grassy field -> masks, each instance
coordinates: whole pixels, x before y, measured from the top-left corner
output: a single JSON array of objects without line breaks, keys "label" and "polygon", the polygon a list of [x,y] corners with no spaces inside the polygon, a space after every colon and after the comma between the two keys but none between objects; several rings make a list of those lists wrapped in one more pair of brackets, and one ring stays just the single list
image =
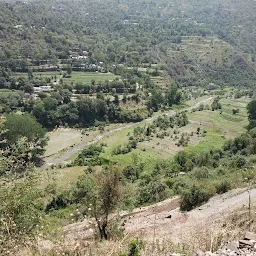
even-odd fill
[{"label": "grassy field", "polygon": [[[71,82],[76,83],[83,83],[87,84],[91,83],[92,80],[95,80],[96,83],[101,81],[102,82],[106,81],[107,79],[108,81],[115,80],[113,79],[120,77],[110,73],[106,73],[86,72],[75,72],[75,71],[71,73],[71,77],[65,78],[64,77],[64,82],[71,83]],[[35,77],[42,78],[46,78],[55,79],[55,75],[57,80],[58,80],[62,77],[62,73],[60,72],[33,72],[33,74]],[[27,73],[17,73],[19,72],[15,73],[15,76],[23,77],[27,77]]]},{"label": "grassy field", "polygon": [[[193,112],[188,114],[190,122],[198,125],[202,129],[208,130],[206,136],[197,146],[193,147],[189,147],[185,150],[191,151],[195,151],[199,152],[205,150],[213,148],[220,148],[224,143],[226,139],[234,138],[240,135],[246,131],[246,127],[248,124],[246,107],[250,99],[246,98],[239,99],[221,99],[220,102],[222,105],[222,111],[213,111],[209,110]],[[239,113],[233,115],[231,110],[237,108],[239,109]]]},{"label": "grassy field", "polygon": [[72,83],[70,82],[79,83],[90,84],[92,80],[95,80],[96,83],[101,82],[109,81],[114,80],[114,79],[120,77],[110,73],[104,73],[86,72],[72,72],[70,78],[64,78],[64,82],[67,82]]},{"label": "grassy field", "polygon": [[[179,134],[174,135],[174,129],[169,128],[167,131],[171,134],[161,139],[154,136],[150,141],[138,142],[137,149],[132,151],[131,153],[118,155],[112,155],[112,150],[119,145],[123,145],[128,142],[128,138],[132,133],[135,126],[111,135],[103,140],[107,145],[107,147],[102,155],[105,159],[116,161],[124,166],[130,163],[134,152],[142,162],[146,162],[150,167],[158,159],[167,159],[175,155],[179,151],[183,150],[197,152],[199,153],[212,148],[221,148],[223,145],[226,139],[234,138],[245,132],[246,132],[246,125],[248,124],[247,117],[246,106],[250,100],[246,98],[241,99],[223,99],[220,101],[222,105],[222,111],[215,111],[207,110],[188,113],[189,121],[190,123],[185,127],[179,128]],[[177,146],[176,144],[182,133],[193,134],[190,139],[187,147]],[[235,115],[232,114],[232,108],[239,108],[239,113]],[[190,105],[197,103],[197,100],[187,103]],[[198,127],[201,131],[198,136],[196,133]],[[204,137],[202,133],[205,130],[206,132]]]},{"label": "grassy field", "polygon": [[21,91],[14,90],[4,89],[0,89],[0,97],[1,95],[4,96],[8,96],[6,95],[17,93]]},{"label": "grassy field", "polygon": [[39,176],[39,187],[43,189],[49,184],[55,184],[56,188],[59,189],[65,189],[77,181],[79,176],[83,174],[86,167],[82,167],[76,166],[75,167],[65,168],[47,169],[42,171]]},{"label": "grassy field", "polygon": [[48,144],[46,147],[46,151],[44,155],[46,157],[57,153],[62,150],[80,142],[83,137],[81,133],[81,131],[74,129],[59,129],[48,133],[48,135],[49,139]]},{"label": "grassy field", "polygon": [[[189,123],[186,127],[179,128],[179,134],[174,134],[174,129],[169,128],[167,131],[171,134],[161,139],[154,136],[149,141],[139,142],[136,149],[127,154],[112,155],[113,150],[119,145],[124,145],[128,143],[128,138],[132,135],[133,129],[137,126],[144,126],[147,122],[141,122],[140,124],[134,125],[116,132],[107,135],[98,143],[104,143],[108,146],[104,148],[104,153],[100,154],[102,158],[116,162],[123,167],[132,163],[135,155],[137,156],[139,161],[145,164],[145,169],[151,170],[156,162],[160,159],[168,159],[173,157],[177,152],[182,150],[191,151],[198,153],[214,148],[221,148],[226,139],[233,138],[238,136],[246,131],[246,125],[248,124],[246,106],[249,102],[249,98],[233,99],[222,98],[220,102],[222,105],[222,111],[217,111],[205,110],[188,113]],[[46,155],[55,154],[62,149],[67,148],[80,142],[81,140],[81,131],[73,129],[64,129],[49,133],[50,141],[47,147]],[[66,180],[76,180],[81,172],[82,168],[67,168],[58,170],[54,177],[62,184]],[[193,134],[190,138],[187,148],[176,145],[182,133]],[[91,141],[100,133],[99,129],[88,131],[89,136],[82,136],[82,141]],[[105,132],[119,127],[118,125],[111,125],[105,128]],[[197,103],[199,99],[186,103],[189,105],[193,105]],[[239,113],[233,116],[232,109],[239,109]],[[199,127],[201,131],[199,135],[195,133]],[[204,130],[208,131],[203,137],[202,133]],[[73,161],[76,156],[72,156]],[[200,100],[204,99],[203,96]]]}]

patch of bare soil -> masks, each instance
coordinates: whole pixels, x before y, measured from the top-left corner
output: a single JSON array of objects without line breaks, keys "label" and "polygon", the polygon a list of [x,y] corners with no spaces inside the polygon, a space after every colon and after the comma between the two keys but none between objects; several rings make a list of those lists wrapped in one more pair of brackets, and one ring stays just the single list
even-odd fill
[{"label": "patch of bare soil", "polygon": [[[178,199],[176,198],[167,200],[151,206],[134,210],[134,214],[129,213],[126,217],[127,221],[125,225],[125,232],[132,234],[150,242],[154,241],[156,238],[160,240],[170,240],[175,243],[183,243],[198,227],[205,228],[219,222],[231,214],[236,210],[242,207],[248,210],[248,191],[241,189],[237,189],[213,198],[206,204],[189,212],[181,212],[178,207]],[[251,196],[251,203],[256,204],[256,189],[250,190]]]},{"label": "patch of bare soil", "polygon": [[[178,197],[171,198],[153,205],[145,207],[137,208],[132,211],[124,211],[119,214],[122,220],[125,230],[125,236],[138,237],[150,243],[154,242],[156,239],[160,241],[171,241],[176,244],[180,243],[184,243],[197,233],[210,228],[214,229],[214,225],[220,224],[224,219],[233,214],[237,210],[243,208],[248,212],[249,196],[248,190],[242,189],[235,189],[225,194],[217,196],[209,200],[208,203],[189,212],[181,212],[179,209],[179,203],[180,201]],[[74,243],[70,240],[88,240],[92,239],[93,233],[91,222],[85,221],[67,226],[64,229],[65,244]],[[252,189],[250,192],[252,205],[256,204],[256,189]]]}]

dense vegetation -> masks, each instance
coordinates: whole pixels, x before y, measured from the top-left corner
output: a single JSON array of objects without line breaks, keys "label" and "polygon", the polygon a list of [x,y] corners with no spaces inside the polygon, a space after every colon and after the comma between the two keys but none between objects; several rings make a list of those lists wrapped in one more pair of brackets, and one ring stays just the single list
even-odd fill
[{"label": "dense vegetation", "polygon": [[[6,252],[6,248],[19,251],[13,244],[21,244],[31,237],[54,232],[62,225],[81,220],[86,216],[95,220],[100,239],[114,239],[114,235],[123,233],[117,219],[108,217],[115,211],[134,208],[155,203],[175,195],[181,196],[180,210],[188,211],[206,202],[214,195],[224,193],[233,188],[253,183],[256,148],[256,108],[255,91],[256,45],[255,18],[256,2],[252,0],[245,1],[171,0],[148,1],[104,0],[71,1],[65,0],[37,1],[0,1],[0,203],[0,254]],[[60,127],[76,128],[82,131],[80,140],[89,135],[89,128],[103,132],[108,124],[137,122],[138,126],[132,124],[126,138],[121,144],[113,142],[114,147],[102,142],[89,144],[65,165],[59,167],[83,167],[84,171],[74,182],[61,188],[52,180],[42,185],[38,177],[44,170],[36,171],[36,167],[42,166],[48,132]],[[238,136],[221,135],[221,144],[198,151],[189,144],[192,139],[198,143],[214,130],[211,126],[207,129],[198,122],[190,126],[189,116],[194,113],[211,113],[224,116],[224,120],[243,120],[238,100],[243,97],[247,99],[248,127]],[[162,140],[167,141],[166,147],[176,147],[173,154],[162,158],[155,155],[154,148]],[[127,255],[137,255],[143,244],[138,241],[131,242]],[[221,99],[234,99],[238,102],[231,106],[228,115]],[[140,159],[139,153],[147,155],[152,166]],[[210,96],[206,103],[197,104],[198,97]],[[188,108],[189,99],[195,102]],[[48,168],[54,174],[54,165]],[[151,143],[150,148],[143,147]]]}]

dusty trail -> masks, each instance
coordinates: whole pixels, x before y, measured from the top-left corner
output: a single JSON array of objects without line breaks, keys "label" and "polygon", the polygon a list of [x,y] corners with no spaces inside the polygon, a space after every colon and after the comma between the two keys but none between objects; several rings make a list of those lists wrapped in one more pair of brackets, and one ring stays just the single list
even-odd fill
[{"label": "dusty trail", "polygon": [[[171,240],[176,243],[183,241],[201,227],[208,227],[215,223],[217,223],[222,220],[236,210],[242,207],[248,210],[248,191],[244,189],[236,189],[225,194],[214,197],[206,204],[189,212],[184,213],[180,212],[177,206],[177,198],[169,199],[154,205],[137,209],[132,212],[123,214],[123,216],[127,221],[125,227],[126,232],[139,236],[146,240],[151,241],[154,239],[154,233],[157,238],[161,240]],[[256,189],[250,190],[251,196],[251,203],[256,205]],[[171,218],[166,218],[171,216]]]},{"label": "dusty trail", "polygon": [[[204,205],[189,212],[180,212],[179,207],[179,197],[174,197],[150,206],[137,208],[132,211],[126,211],[119,213],[120,216],[124,224],[125,231],[125,235],[133,238],[138,237],[141,239],[150,243],[156,240],[161,241],[171,241],[174,243],[182,243],[194,238],[200,237],[201,233],[209,228],[214,229],[215,225],[222,221],[231,214],[237,210],[243,208],[248,212],[248,191],[245,189],[236,189],[224,194],[213,197]],[[84,221],[75,223],[64,227],[63,229],[65,236],[65,243],[70,244],[75,243],[75,241],[92,239],[93,233],[90,229],[89,220],[85,219]],[[251,205],[256,205],[256,189],[250,190],[251,196]]]},{"label": "dusty trail", "polygon": [[[71,157],[76,154],[81,150],[86,147],[90,145],[98,142],[107,136],[114,133],[128,128],[133,126],[137,126],[144,122],[151,122],[156,119],[159,115],[156,115],[156,116],[148,118],[140,122],[136,123],[128,124],[124,124],[122,127],[111,130],[95,137],[92,141],[89,142],[85,142],[75,146],[73,148],[69,149],[64,153],[60,155],[48,157],[43,160],[45,160],[45,164],[39,169],[43,169],[49,167],[47,166],[53,165],[60,164],[66,161]],[[200,101],[193,106],[186,109],[184,110],[190,111],[194,108],[199,106],[200,104],[205,103],[209,103],[213,98],[214,97],[210,97],[208,98]],[[163,113],[169,116],[173,115],[178,111],[171,110],[170,111]]]}]

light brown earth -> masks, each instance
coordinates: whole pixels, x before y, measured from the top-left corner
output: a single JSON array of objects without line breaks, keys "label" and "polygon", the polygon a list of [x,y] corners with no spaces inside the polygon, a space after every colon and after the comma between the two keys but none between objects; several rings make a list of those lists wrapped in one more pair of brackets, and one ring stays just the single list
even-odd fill
[{"label": "light brown earth", "polygon": [[[200,232],[209,228],[213,228],[214,230],[215,225],[222,223],[225,218],[231,215],[239,209],[243,208],[246,211],[248,211],[249,193],[246,189],[236,189],[224,194],[211,198],[208,203],[189,212],[181,212],[179,209],[179,198],[175,197],[150,206],[137,208],[129,212],[121,212],[120,215],[125,224],[125,235],[134,238],[138,237],[150,243],[154,242],[155,240],[164,241],[171,241],[176,244],[183,243],[192,238],[196,234],[200,237]],[[88,220],[84,221],[66,226],[64,230],[67,245],[68,244],[73,241],[92,239],[92,226],[88,224]],[[256,206],[256,189],[250,190],[251,204]],[[255,217],[255,212],[252,212],[252,217]]]},{"label": "light brown earth", "polygon": [[[137,209],[127,215],[127,222],[125,226],[125,231],[134,235],[134,237],[139,237],[148,241],[153,241],[154,237],[160,240],[170,240],[175,243],[179,243],[183,242],[191,236],[192,233],[200,227],[208,227],[216,223],[220,222],[239,208],[244,207],[244,209],[248,209],[248,202],[249,194],[247,190],[243,189],[236,189],[225,194],[214,197],[206,204],[189,212],[181,212],[178,207],[178,198],[169,199],[154,205]],[[250,190],[251,196],[251,202],[256,205],[256,189]],[[170,214],[172,218],[167,218]]]}]

